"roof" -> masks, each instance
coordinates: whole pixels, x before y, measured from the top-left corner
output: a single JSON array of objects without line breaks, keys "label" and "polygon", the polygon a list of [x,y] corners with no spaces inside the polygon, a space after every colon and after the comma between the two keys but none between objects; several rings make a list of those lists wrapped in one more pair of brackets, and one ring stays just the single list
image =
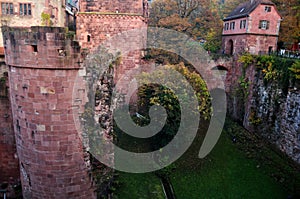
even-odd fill
[{"label": "roof", "polygon": [[269,0],[250,0],[244,3],[239,4],[224,20],[225,21],[227,21],[233,19],[244,17],[249,15],[257,6],[261,4],[270,5],[275,5],[274,3]]}]

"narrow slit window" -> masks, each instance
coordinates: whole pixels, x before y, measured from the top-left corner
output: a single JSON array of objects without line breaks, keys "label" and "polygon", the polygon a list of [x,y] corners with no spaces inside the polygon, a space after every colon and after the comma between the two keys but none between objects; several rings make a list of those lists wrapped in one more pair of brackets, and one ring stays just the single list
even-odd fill
[{"label": "narrow slit window", "polygon": [[91,40],[91,36],[89,35],[87,35],[87,42],[90,42]]}]

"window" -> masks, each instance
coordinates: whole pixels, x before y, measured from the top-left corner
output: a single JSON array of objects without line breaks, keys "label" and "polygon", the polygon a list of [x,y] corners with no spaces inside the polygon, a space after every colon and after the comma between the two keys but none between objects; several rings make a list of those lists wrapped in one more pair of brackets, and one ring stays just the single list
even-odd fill
[{"label": "window", "polygon": [[20,3],[19,8],[19,14],[21,15],[25,15],[23,16],[28,15],[32,15],[31,10],[31,4],[29,3]]},{"label": "window", "polygon": [[261,29],[265,30],[269,29],[269,21],[265,20],[261,20],[259,24],[259,29]]},{"label": "window", "polygon": [[241,20],[240,23],[240,29],[245,29],[246,27],[246,20]]},{"label": "window", "polygon": [[229,23],[225,23],[225,25],[224,29],[227,30],[229,29]]},{"label": "window", "polygon": [[265,12],[271,12],[271,7],[269,6],[265,6]]},{"label": "window", "polygon": [[1,11],[2,15],[13,15],[14,10],[13,9],[13,3],[1,3]]},{"label": "window", "polygon": [[34,52],[38,52],[38,50],[37,45],[31,45],[32,47],[32,51]]},{"label": "window", "polygon": [[231,22],[230,25],[230,30],[234,30],[235,28],[235,22]]}]

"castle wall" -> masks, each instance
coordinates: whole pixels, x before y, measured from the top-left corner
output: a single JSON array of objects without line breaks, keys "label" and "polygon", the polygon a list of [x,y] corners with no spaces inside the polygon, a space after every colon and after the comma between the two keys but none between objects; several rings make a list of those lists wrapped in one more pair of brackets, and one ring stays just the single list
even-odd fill
[{"label": "castle wall", "polygon": [[[83,49],[89,49],[89,52],[95,53],[94,50],[96,50],[103,42],[112,37],[123,32],[123,33],[129,30],[145,28],[147,27],[146,17],[136,15],[136,16],[121,14],[111,14],[79,13],[77,16],[77,33],[76,31],[77,38],[80,44]],[[137,69],[136,73],[141,70],[142,60],[142,49],[138,49],[138,50],[124,54],[120,54],[120,62],[114,72],[114,80],[117,81],[128,71],[135,68]],[[139,42],[141,43],[146,41],[145,38],[141,38],[141,34],[137,30],[136,35],[132,35],[131,41]],[[132,79],[132,77],[126,77],[127,80],[121,83],[125,87],[120,89],[125,93],[129,82],[127,81]],[[132,43],[128,43],[124,42],[117,44],[117,46],[122,46],[123,49],[129,48]]]},{"label": "castle wall", "polygon": [[6,65],[2,64],[0,66],[0,161],[0,184],[4,183],[8,183],[12,184],[18,181],[19,177],[19,163],[18,161],[16,147],[12,119],[11,104],[9,99],[8,86],[8,78],[6,74],[7,70]]},{"label": "castle wall", "polygon": [[80,56],[78,43],[66,39],[64,33],[64,28],[50,28],[34,27],[29,29],[11,28],[4,31],[4,35],[6,47],[6,62],[10,67],[9,74],[10,92],[11,96],[14,127],[18,155],[20,163],[20,169],[23,194],[23,198],[95,198],[94,192],[91,180],[89,176],[89,163],[85,150],[83,146],[81,134],[77,131],[73,111],[76,107],[73,102],[72,98],[73,88],[79,68]]},{"label": "castle wall", "polygon": [[113,0],[115,1],[107,0],[83,0],[81,1],[80,2],[80,12],[98,12],[105,13],[109,12],[116,13],[128,13],[140,15],[143,15],[143,4],[147,3],[146,1],[142,0],[129,1],[123,0]]},{"label": "castle wall", "polygon": [[[270,143],[276,148],[280,150],[296,162],[300,164],[300,107],[299,103],[300,97],[299,82],[295,84],[295,88],[290,86],[287,92],[283,90],[280,80],[276,79],[270,82],[266,83],[262,70],[253,64],[247,67],[243,73],[243,65],[240,63],[234,63],[231,71],[235,74],[235,78],[231,79],[230,87],[227,87],[227,93],[228,115],[243,124],[244,127],[251,132],[257,134]],[[242,86],[240,78],[243,77],[244,81],[249,86]]]}]

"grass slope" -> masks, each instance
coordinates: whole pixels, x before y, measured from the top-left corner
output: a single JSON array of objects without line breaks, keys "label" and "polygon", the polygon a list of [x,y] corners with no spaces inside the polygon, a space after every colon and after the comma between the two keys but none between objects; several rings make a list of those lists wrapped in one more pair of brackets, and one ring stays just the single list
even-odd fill
[{"label": "grass slope", "polygon": [[[169,177],[173,187],[177,199],[228,198],[241,198],[245,199],[260,198],[265,199],[272,198],[287,198],[290,196],[297,198],[293,193],[296,191],[300,181],[299,167],[291,166],[289,160],[275,152],[268,146],[232,121],[227,120],[224,130],[217,144],[213,150],[206,158],[202,159],[196,158],[203,138],[203,133],[199,133],[194,143],[184,155],[179,160],[175,162],[176,168]],[[138,174],[131,174],[119,172],[119,180],[121,185],[116,191],[116,198],[121,199],[143,199],[141,198],[158,199],[163,198],[163,191],[159,180],[154,173]],[[237,138],[237,142],[233,143],[231,139],[233,135]]]}]

